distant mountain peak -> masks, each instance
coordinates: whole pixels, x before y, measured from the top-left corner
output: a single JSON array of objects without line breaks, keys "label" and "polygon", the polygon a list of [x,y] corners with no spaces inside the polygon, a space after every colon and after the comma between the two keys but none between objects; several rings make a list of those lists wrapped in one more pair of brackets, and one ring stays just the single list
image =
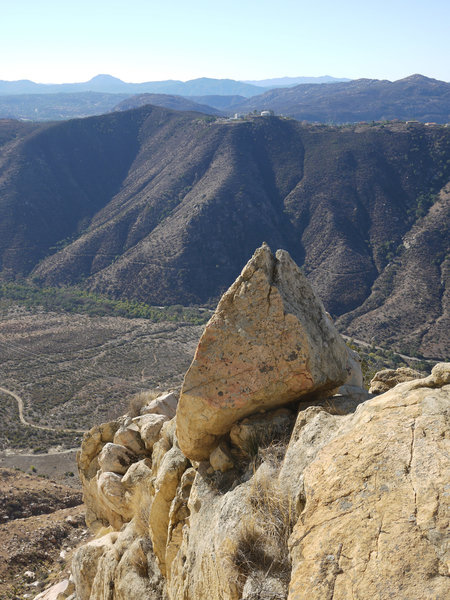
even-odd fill
[{"label": "distant mountain peak", "polygon": [[108,74],[98,74],[89,80],[88,83],[96,82],[97,83],[105,83],[118,82],[122,83],[124,82],[120,79],[115,77]]}]

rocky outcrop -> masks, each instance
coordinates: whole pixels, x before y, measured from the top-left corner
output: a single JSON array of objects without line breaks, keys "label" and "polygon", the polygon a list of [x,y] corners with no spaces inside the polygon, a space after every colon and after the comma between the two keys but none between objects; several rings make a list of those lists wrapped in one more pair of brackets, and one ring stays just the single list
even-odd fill
[{"label": "rocky outcrop", "polygon": [[[201,341],[209,340],[212,353],[203,386],[196,386],[196,394],[205,393],[203,409],[221,411],[228,422],[221,435],[208,431],[215,444],[206,443],[207,458],[198,461],[187,455],[177,436],[187,432],[187,423],[196,422],[187,411],[186,379],[176,416],[166,411],[168,397],[156,399],[134,419],[127,417],[93,429],[85,437],[79,459],[88,519],[98,538],[78,550],[72,563],[77,600],[123,600],[134,597],[164,600],[315,600],[446,598],[450,591],[446,489],[450,469],[448,441],[450,430],[450,364],[437,364],[429,377],[402,383],[382,395],[369,397],[359,386],[358,358],[346,350],[326,315],[305,307],[301,315],[286,291],[287,282],[278,288],[268,283],[268,266],[291,270],[290,259],[279,253],[276,261],[265,247],[255,254],[248,277],[241,277],[222,300]],[[242,340],[240,348],[245,349],[245,337],[262,344],[252,360],[266,356],[264,342],[281,361],[278,376],[286,379],[281,383],[264,371],[252,374],[262,380],[253,390],[267,386],[272,390],[297,389],[297,395],[262,407],[248,391],[249,412],[234,411],[229,412],[226,404],[210,403],[213,381],[239,388],[239,372],[247,382],[248,370],[235,370],[236,379],[225,377],[214,333],[215,323],[232,325],[230,339]],[[269,334],[280,336],[281,313],[288,308],[285,319],[292,327],[286,342],[301,334],[305,345],[296,351],[307,359],[284,360],[283,345]],[[265,331],[258,331],[251,311],[237,311],[241,300],[246,305],[248,293],[260,302],[259,286],[267,285]],[[143,454],[133,453],[125,473],[104,458],[119,445],[128,458],[131,442]],[[310,376],[298,376],[307,388],[298,390],[289,361],[309,369]],[[327,367],[316,354],[331,349],[341,357]],[[311,381],[323,381],[311,395]],[[145,428],[153,422],[151,444]],[[193,362],[195,377],[200,378],[199,363]],[[213,378],[212,364],[219,364],[217,378]],[[198,444],[202,434],[196,430],[192,438]],[[276,281],[293,281],[280,275]]]},{"label": "rocky outcrop", "polygon": [[439,374],[444,368],[439,366],[430,377],[397,385],[394,389],[361,405],[353,416],[345,419],[337,435],[320,449],[315,458],[303,471],[305,507],[290,539],[290,548],[293,565],[289,600],[368,598],[384,599],[443,598],[450,594],[448,532],[450,513],[445,491],[450,471],[449,453],[450,407],[450,364],[446,364],[446,386]]},{"label": "rocky outcrop", "polygon": [[287,253],[279,249],[275,258],[266,244],[257,250],[236,281],[224,295],[201,337],[193,362],[186,374],[177,410],[177,433],[180,446],[187,457],[197,460],[207,459],[220,437],[228,433],[233,423],[259,410],[287,404],[303,395],[320,390],[330,390],[344,383],[348,375],[346,368],[350,357],[347,348],[306,279]]},{"label": "rocky outcrop", "polygon": [[415,370],[408,367],[401,367],[397,369],[385,369],[376,373],[370,382],[369,392],[372,394],[381,394],[387,392],[398,384],[404,382],[422,378],[423,374]]}]

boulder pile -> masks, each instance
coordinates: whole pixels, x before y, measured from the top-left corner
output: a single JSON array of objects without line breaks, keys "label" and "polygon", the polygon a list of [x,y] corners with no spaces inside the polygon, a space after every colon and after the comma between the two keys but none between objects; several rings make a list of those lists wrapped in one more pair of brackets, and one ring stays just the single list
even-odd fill
[{"label": "boulder pile", "polygon": [[85,436],[78,459],[86,506],[86,521],[98,537],[75,552],[72,568],[77,600],[127,600],[132,597],[159,600],[282,600],[316,600],[443,598],[450,596],[448,526],[450,517],[445,495],[449,472],[450,364],[437,364],[429,377],[402,382],[379,396],[371,396],[363,389],[359,357],[348,349],[303,275],[286,252],[280,250],[274,257],[266,245],[258,249],[230,289],[225,293],[204,332],[180,393],[170,392],[148,402],[136,417],[128,416],[94,428]]}]

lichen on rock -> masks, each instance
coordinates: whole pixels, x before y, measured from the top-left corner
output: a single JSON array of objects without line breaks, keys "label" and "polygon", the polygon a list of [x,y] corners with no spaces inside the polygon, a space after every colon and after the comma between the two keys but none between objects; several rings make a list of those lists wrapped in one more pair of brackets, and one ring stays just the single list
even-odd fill
[{"label": "lichen on rock", "polygon": [[284,405],[312,392],[336,388],[346,380],[349,351],[305,277],[286,251],[279,250],[274,257],[267,245],[263,245],[255,253],[235,282],[221,299],[201,338],[192,364],[186,373],[177,410],[177,433],[181,450],[191,459],[202,460],[207,458],[221,436],[229,432],[233,423],[259,410]]}]

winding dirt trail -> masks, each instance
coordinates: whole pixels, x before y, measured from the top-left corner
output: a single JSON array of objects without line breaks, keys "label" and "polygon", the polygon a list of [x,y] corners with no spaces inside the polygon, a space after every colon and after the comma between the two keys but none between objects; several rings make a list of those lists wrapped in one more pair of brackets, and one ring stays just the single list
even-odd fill
[{"label": "winding dirt trail", "polygon": [[85,433],[85,430],[74,429],[58,428],[54,428],[46,426],[37,425],[27,421],[24,416],[24,404],[22,398],[14,392],[6,388],[0,386],[0,392],[1,392],[12,397],[16,400],[18,406],[19,418],[21,424],[37,429],[55,432],[64,433]]}]

